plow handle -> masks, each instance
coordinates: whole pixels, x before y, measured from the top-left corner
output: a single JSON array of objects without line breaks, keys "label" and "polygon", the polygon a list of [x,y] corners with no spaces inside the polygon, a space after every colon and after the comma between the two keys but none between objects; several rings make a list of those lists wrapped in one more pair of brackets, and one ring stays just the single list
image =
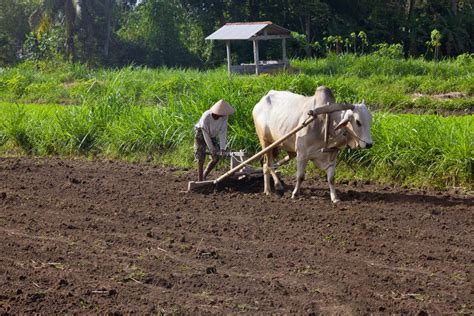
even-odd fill
[{"label": "plow handle", "polygon": [[260,157],[264,154],[271,150],[275,147],[279,145],[294,134],[305,127],[315,119],[315,116],[309,113],[309,117],[302,123],[298,126],[293,129],[285,135],[267,147],[263,149],[254,155],[235,167],[230,170],[215,180],[214,179],[214,184],[218,183],[224,179],[232,175],[244,166]]}]

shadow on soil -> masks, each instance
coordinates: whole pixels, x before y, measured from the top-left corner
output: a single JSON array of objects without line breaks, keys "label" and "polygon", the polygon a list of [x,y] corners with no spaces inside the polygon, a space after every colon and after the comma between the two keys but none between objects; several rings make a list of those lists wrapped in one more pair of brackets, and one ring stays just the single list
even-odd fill
[{"label": "shadow on soil", "polygon": [[[427,204],[448,206],[465,205],[469,207],[474,206],[472,199],[467,199],[457,198],[437,192],[428,192],[424,194],[397,192],[386,192],[365,190],[361,191],[348,190],[345,192],[338,190],[339,198],[343,201],[352,201],[356,200],[368,202],[402,203],[423,204]],[[262,193],[264,184],[263,176],[240,179],[227,179],[215,186],[210,186],[194,190],[195,193],[208,194],[214,192],[230,192],[253,193]],[[329,199],[329,188],[302,188],[300,198],[315,196]],[[285,185],[285,193],[276,195],[284,195],[291,194],[294,185]],[[272,189],[275,193],[272,180]]]}]

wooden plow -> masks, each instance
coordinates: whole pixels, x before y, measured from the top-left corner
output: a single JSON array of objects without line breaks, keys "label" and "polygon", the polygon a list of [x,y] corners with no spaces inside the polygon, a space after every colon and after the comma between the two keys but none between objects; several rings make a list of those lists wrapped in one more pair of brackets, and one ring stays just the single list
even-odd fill
[{"label": "wooden plow", "polygon": [[[326,114],[325,121],[326,128],[325,133],[325,143],[328,144],[328,134],[329,121],[328,114],[334,112],[348,110],[353,110],[355,106],[348,104],[343,104],[335,103],[333,104],[328,104],[322,107],[309,111],[306,120],[276,141],[270,145],[255,154],[244,161],[244,151],[234,152],[229,153],[231,160],[231,166],[230,170],[214,180],[196,181],[192,181],[188,182],[188,192],[193,191],[198,191],[204,188],[210,188],[215,187],[224,180],[233,177],[240,179],[252,175],[263,174],[263,169],[255,169],[249,166],[250,163],[261,157],[266,153],[278,146],[290,137],[302,129],[315,120],[316,116],[322,114]],[[277,167],[289,161],[284,159],[276,164]],[[323,148],[323,151],[331,151],[334,149],[328,148]]]}]

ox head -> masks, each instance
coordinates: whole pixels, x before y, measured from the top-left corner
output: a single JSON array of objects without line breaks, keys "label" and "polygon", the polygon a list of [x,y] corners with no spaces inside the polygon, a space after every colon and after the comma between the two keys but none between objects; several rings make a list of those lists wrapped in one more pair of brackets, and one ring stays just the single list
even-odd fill
[{"label": "ox head", "polygon": [[346,128],[349,134],[347,145],[353,149],[360,148],[367,149],[372,147],[373,143],[370,130],[372,122],[372,116],[365,104],[361,102],[361,104],[354,104],[354,110],[346,110],[343,115],[342,119],[336,127],[335,129],[337,130],[344,127]]}]

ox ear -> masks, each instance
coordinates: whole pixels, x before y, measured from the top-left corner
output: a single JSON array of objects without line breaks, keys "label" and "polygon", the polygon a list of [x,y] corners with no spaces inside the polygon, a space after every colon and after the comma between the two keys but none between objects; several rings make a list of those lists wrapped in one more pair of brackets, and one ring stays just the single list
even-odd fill
[{"label": "ox ear", "polygon": [[346,127],[347,125],[350,121],[353,116],[353,111],[351,110],[347,110],[346,112],[345,110],[344,116],[340,123],[335,127],[335,130],[337,130],[341,128]]}]

